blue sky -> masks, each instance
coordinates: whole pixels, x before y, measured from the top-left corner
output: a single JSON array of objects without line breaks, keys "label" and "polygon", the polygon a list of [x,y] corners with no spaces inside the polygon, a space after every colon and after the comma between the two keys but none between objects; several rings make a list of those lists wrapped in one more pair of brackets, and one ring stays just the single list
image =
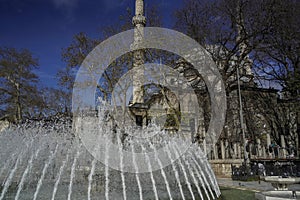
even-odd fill
[{"label": "blue sky", "polygon": [[[135,0],[0,0],[0,46],[20,48],[27,48],[33,53],[35,57],[39,58],[39,69],[37,73],[40,77],[42,83],[46,86],[53,86],[56,84],[55,75],[57,71],[67,65],[61,59],[61,54],[62,48],[66,48],[71,43],[73,35],[80,32],[85,32],[92,37],[96,37],[100,35],[102,26],[115,23],[119,20],[119,16],[125,11],[127,7],[134,9],[134,4]],[[156,4],[160,6],[160,10],[164,10],[163,17],[164,27],[172,28],[173,24],[172,15],[175,9],[179,8],[182,4],[184,0],[145,0],[146,5]]]}]

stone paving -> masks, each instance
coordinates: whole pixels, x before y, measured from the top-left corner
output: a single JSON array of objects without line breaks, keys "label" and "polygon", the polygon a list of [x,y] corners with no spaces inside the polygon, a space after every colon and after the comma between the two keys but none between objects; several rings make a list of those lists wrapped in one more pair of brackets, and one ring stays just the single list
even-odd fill
[{"label": "stone paving", "polygon": [[[254,181],[250,181],[246,182],[242,181],[235,181],[230,178],[217,178],[217,179],[219,186],[237,188],[235,189],[250,190],[257,192],[261,191],[274,190],[271,184],[263,181]],[[300,191],[300,184],[289,185],[289,190]]]}]

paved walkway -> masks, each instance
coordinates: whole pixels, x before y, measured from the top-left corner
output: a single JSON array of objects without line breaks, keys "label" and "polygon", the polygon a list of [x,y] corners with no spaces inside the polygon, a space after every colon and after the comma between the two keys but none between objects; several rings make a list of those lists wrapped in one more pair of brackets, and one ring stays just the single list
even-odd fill
[{"label": "paved walkway", "polygon": [[[218,178],[217,180],[219,184],[219,186],[230,187],[238,189],[247,190],[251,190],[257,192],[261,191],[274,190],[271,184],[272,183],[269,183],[262,181],[260,183],[257,181],[250,181],[246,182],[242,181],[234,181],[230,178]],[[293,184],[295,185],[290,185],[289,188],[291,190],[300,191],[300,184]]]}]

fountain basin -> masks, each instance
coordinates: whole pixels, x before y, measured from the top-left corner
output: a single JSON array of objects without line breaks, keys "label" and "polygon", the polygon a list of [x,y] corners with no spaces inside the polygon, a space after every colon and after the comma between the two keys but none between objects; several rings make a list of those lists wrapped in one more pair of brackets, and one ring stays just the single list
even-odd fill
[{"label": "fountain basin", "polygon": [[[73,131],[59,124],[54,124],[49,127],[45,126],[12,128],[0,134],[0,162],[0,177],[0,200],[20,199],[47,200],[64,199],[68,200],[99,199],[127,200],[154,199],[195,199],[199,197],[203,199],[216,199],[220,194],[219,187],[205,155],[197,144],[192,143],[187,151],[175,161],[174,156],[180,152],[176,141],[185,141],[178,137],[170,136],[167,140],[170,144],[165,148],[166,155],[173,161],[169,165],[156,170],[140,173],[138,167],[134,173],[124,170],[117,170],[109,166],[114,162],[119,164],[121,169],[127,169],[123,152],[132,152],[134,159],[135,151],[139,153],[143,151],[146,159],[148,154],[145,147],[154,152],[162,145],[161,140],[145,140],[143,144],[135,137],[129,138],[121,144],[121,132],[117,131],[115,143],[120,157],[123,162],[110,155],[110,145],[104,145],[104,163],[95,159],[78,138],[74,137]],[[98,129],[90,127],[97,131],[98,137],[97,144],[104,140],[112,143],[113,138],[107,128]],[[155,153],[151,163],[150,158],[141,163],[152,170],[152,163],[161,163],[162,159]],[[132,157],[126,163],[134,162]],[[164,133],[155,129],[156,133]],[[102,123],[100,127],[106,127]],[[133,128],[127,131],[133,132]]]},{"label": "fountain basin", "polygon": [[300,177],[290,177],[272,176],[264,176],[266,177],[261,177],[261,181],[262,180],[266,182],[270,182],[276,191],[277,190],[288,190],[288,186],[292,184],[300,183]]},{"label": "fountain basin", "polygon": [[300,193],[299,191],[291,190],[288,189],[288,186],[294,184],[300,183],[300,178],[296,177],[291,177],[271,176],[264,176],[266,177],[261,177],[261,180],[263,180],[266,182],[270,182],[274,188],[274,191],[268,191],[257,193],[255,194],[255,198],[258,200],[283,200],[296,199],[300,199]]},{"label": "fountain basin", "polygon": [[255,198],[258,200],[291,200],[300,199],[300,192],[298,191],[289,191],[285,190],[283,191],[269,191],[257,193],[255,194]]}]

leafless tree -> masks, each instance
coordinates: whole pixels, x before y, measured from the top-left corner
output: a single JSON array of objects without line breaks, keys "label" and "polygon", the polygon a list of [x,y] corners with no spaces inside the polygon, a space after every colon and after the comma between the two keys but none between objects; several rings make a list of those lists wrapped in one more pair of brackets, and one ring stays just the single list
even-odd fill
[{"label": "leafless tree", "polygon": [[33,57],[32,53],[29,50],[25,49],[18,50],[14,48],[0,48],[0,89],[2,94],[1,97],[1,118],[6,118],[10,121],[15,123],[19,122],[23,119],[32,117],[38,115],[43,103],[40,93],[37,86],[38,82],[38,77],[33,70],[37,69],[38,63],[37,59]]}]

